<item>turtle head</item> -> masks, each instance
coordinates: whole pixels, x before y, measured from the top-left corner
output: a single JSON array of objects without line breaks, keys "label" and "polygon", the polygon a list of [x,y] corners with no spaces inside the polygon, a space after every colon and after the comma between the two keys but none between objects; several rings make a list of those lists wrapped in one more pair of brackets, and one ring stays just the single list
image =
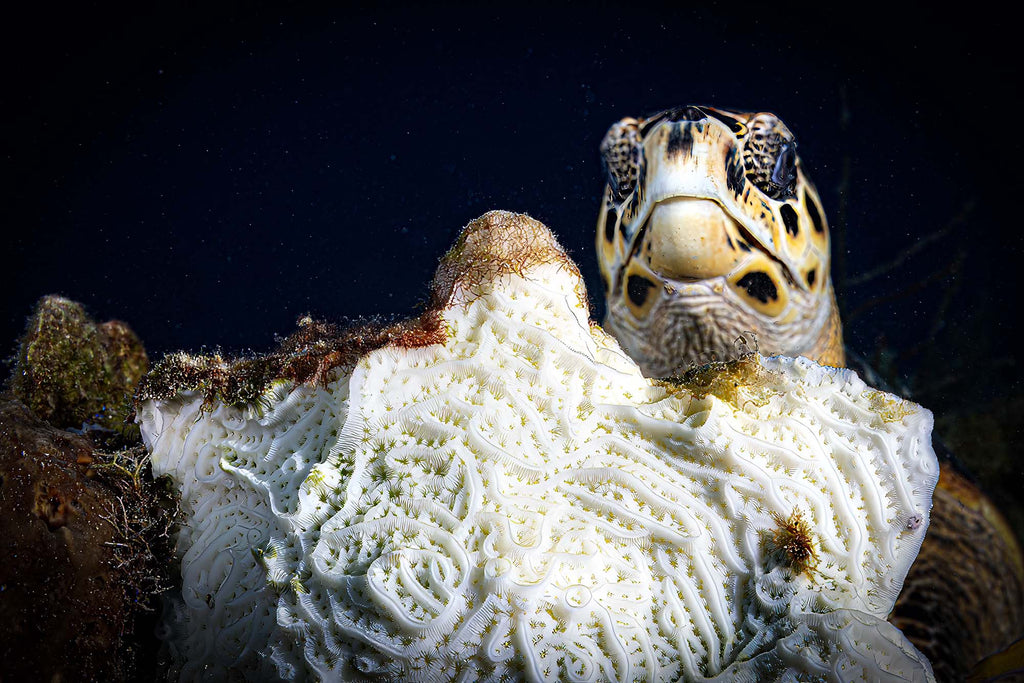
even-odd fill
[{"label": "turtle head", "polygon": [[630,352],[650,361],[644,370],[662,375],[693,363],[735,356],[735,337],[753,331],[764,352],[806,355],[834,363],[841,352],[841,334],[829,343],[837,349],[817,349],[821,329],[837,322],[829,274],[829,235],[820,201],[798,158],[796,137],[780,119],[771,113],[733,113],[700,105],[673,108],[647,118],[624,118],[610,128],[600,146],[607,182],[596,242],[609,307],[606,324]]}]

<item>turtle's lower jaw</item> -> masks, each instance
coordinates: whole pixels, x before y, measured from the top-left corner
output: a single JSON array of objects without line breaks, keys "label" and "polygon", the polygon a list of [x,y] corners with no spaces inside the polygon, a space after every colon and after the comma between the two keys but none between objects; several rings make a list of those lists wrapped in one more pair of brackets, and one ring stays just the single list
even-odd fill
[{"label": "turtle's lower jaw", "polygon": [[641,254],[653,271],[666,278],[683,281],[704,279],[725,275],[736,266],[742,252],[737,242],[741,228],[715,200],[687,197],[677,197],[659,202],[654,208],[649,219]]}]

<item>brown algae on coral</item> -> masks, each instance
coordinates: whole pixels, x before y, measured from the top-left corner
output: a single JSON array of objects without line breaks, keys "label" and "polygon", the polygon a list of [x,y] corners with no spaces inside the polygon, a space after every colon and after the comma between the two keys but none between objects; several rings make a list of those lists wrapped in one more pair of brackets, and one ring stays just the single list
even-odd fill
[{"label": "brown algae on coral", "polygon": [[738,358],[727,361],[717,361],[692,367],[681,376],[657,381],[673,393],[682,390],[690,394],[693,398],[701,400],[711,395],[742,411],[749,404],[759,407],[764,405],[779,391],[774,385],[773,373],[758,362],[756,353],[746,353]]},{"label": "brown algae on coral", "polygon": [[407,349],[445,343],[447,337],[442,312],[456,295],[476,297],[502,276],[525,274],[529,269],[542,265],[555,265],[572,273],[578,281],[576,294],[582,304],[589,305],[578,268],[544,225],[528,216],[504,211],[491,211],[468,224],[453,247],[442,258],[431,284],[428,302],[420,315],[394,323],[362,322],[347,327],[315,320],[309,315],[299,318],[298,329],[271,352],[247,358],[225,359],[221,355],[169,354],[159,361],[139,384],[135,398],[136,404],[152,399],[165,400],[184,392],[199,392],[210,406],[216,401],[237,407],[258,405],[262,395],[275,381],[283,380],[298,384],[324,384],[337,368],[352,367],[359,359],[380,348],[388,346]]},{"label": "brown algae on coral", "polygon": [[817,566],[819,559],[813,536],[812,526],[804,517],[800,509],[794,509],[786,518],[776,512],[771,513],[776,526],[771,532],[767,543],[769,550],[769,556],[788,568],[796,575],[812,573]]}]

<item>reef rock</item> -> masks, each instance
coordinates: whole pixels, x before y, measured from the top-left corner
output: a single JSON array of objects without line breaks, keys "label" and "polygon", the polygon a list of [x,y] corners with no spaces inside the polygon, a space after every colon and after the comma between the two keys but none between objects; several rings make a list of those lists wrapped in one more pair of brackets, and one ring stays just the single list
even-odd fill
[{"label": "reef rock", "polygon": [[354,680],[728,680],[933,678],[927,661],[886,618],[924,536],[938,467],[930,445],[931,415],[926,409],[867,387],[855,374],[802,359],[750,357],[664,382],[650,380],[588,316],[586,295],[577,269],[544,226],[524,216],[495,211],[470,224],[437,270],[430,309],[416,321],[373,335],[379,349],[358,334],[284,345],[291,351],[235,363],[172,357],[145,381],[137,412],[155,471],[175,478],[187,520],[178,539],[183,585],[167,631],[183,679],[228,677]]},{"label": "reef rock", "polygon": [[8,383],[11,392],[0,395],[0,546],[4,553],[0,579],[0,680],[125,680],[152,670],[148,662],[135,666],[141,655],[157,649],[147,612],[153,612],[153,597],[169,583],[170,532],[176,507],[172,493],[148,477],[147,458],[134,425],[125,422],[136,383],[149,366],[142,344],[128,326],[121,322],[93,323],[80,304],[52,295],[38,301],[19,348],[15,370]]},{"label": "reef rock", "polygon": [[119,569],[115,545],[123,540],[112,513],[119,508],[116,490],[86,475],[97,454],[88,438],[55,429],[31,414],[24,405],[3,395],[0,401],[0,542],[5,556],[0,568],[0,679],[8,680],[123,680],[130,667],[123,649],[122,636],[131,624],[135,598]]}]

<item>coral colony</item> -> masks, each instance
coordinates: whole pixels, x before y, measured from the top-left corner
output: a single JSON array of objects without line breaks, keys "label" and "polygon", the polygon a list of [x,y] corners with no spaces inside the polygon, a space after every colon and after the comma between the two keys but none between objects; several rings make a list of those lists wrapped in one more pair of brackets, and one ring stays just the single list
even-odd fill
[{"label": "coral colony", "polygon": [[156,474],[170,473],[181,491],[186,521],[177,540],[184,586],[166,628],[181,678],[241,676],[341,680],[745,680],[874,678],[884,673],[912,680],[931,680],[931,667],[899,630],[885,622],[925,533],[938,466],[930,445],[931,414],[918,406],[867,387],[854,373],[792,358],[751,356],[672,381],[649,381],[601,328],[589,321],[582,279],[546,227],[524,216],[495,211],[470,224],[440,266],[429,311],[403,328],[337,336],[311,334],[268,357],[235,363],[172,357],[146,379],[137,414]]}]

